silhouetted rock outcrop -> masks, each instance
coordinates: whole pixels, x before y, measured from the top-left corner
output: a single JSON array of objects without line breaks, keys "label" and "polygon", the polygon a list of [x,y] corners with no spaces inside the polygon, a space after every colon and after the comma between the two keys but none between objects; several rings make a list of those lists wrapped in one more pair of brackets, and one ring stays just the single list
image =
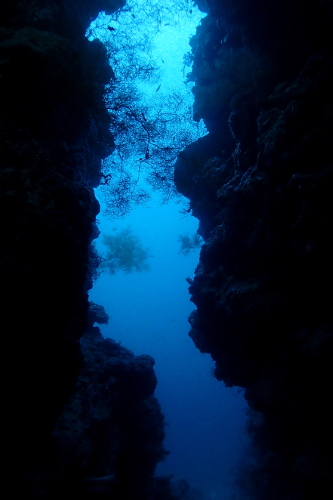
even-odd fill
[{"label": "silhouetted rock outcrop", "polygon": [[[163,459],[165,454],[162,444],[164,437],[164,420],[158,403],[153,394],[157,381],[153,370],[154,360],[149,356],[135,356],[129,351],[112,340],[103,338],[97,327],[90,326],[80,341],[83,363],[74,392],[57,421],[52,434],[57,452],[54,461],[57,465],[51,469],[51,477],[48,477],[49,471],[44,472],[51,486],[50,491],[59,493],[86,494],[88,498],[110,497],[129,499],[147,498],[153,473],[157,462]],[[55,470],[57,475],[54,481]]]},{"label": "silhouetted rock outcrop", "polygon": [[[332,473],[332,408],[329,400],[333,338],[330,284],[333,278],[333,246],[330,234],[333,221],[332,200],[333,177],[331,148],[333,124],[332,102],[333,64],[331,44],[329,40],[333,3],[313,1],[270,2],[241,0],[197,1],[208,13],[191,42],[194,58],[194,65],[190,78],[194,80],[194,117],[205,120],[209,134],[184,150],[176,165],[175,178],[179,191],[189,197],[193,214],[200,220],[199,232],[205,239],[195,277],[189,289],[197,309],[190,317],[192,339],[202,352],[210,352],[216,363],[215,376],[229,386],[236,385],[244,387],[250,410],[249,428],[255,446],[256,460],[244,471],[240,481],[246,494],[252,499],[301,500],[327,496],[333,494]],[[208,155],[201,144],[209,143]]]},{"label": "silhouetted rock outcrop", "polygon": [[99,260],[90,243],[98,234],[96,222],[99,206],[92,189],[99,184],[101,161],[114,150],[114,142],[109,130],[109,117],[103,101],[104,86],[114,77],[104,46],[97,40],[90,42],[84,37],[87,27],[100,10],[110,13],[123,4],[123,0],[36,0],[30,2],[8,0],[1,2],[0,51],[0,149],[1,229],[2,233],[0,254],[2,286],[2,386],[1,400],[3,433],[2,446],[3,458],[1,492],[3,498],[98,498],[102,497],[139,500],[147,488],[155,486],[152,477],[156,463],[163,458],[163,416],[153,394],[156,383],[152,358],[144,356],[137,357],[111,340],[103,339],[93,322],[107,323],[107,316],[101,307],[92,304],[88,315],[88,291],[91,287]]}]

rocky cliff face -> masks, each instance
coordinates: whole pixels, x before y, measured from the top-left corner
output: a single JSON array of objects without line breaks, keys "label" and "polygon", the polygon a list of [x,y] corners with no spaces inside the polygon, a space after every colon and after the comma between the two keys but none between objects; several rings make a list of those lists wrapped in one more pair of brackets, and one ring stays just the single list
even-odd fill
[{"label": "rocky cliff face", "polygon": [[209,134],[186,148],[180,156],[175,169],[175,180],[179,191],[189,198],[193,215],[200,220],[200,233],[205,239],[195,277],[189,289],[197,309],[190,317],[192,339],[201,351],[210,353],[216,362],[215,376],[229,386],[243,386],[250,409],[249,427],[257,456],[239,480],[250,499],[309,499],[332,494],[332,411],[329,399],[332,374],[331,362],[333,341],[330,286],[333,276],[333,249],[330,231],[332,224],[332,119],[333,58],[329,41],[333,2],[309,1],[270,2],[247,0],[197,0],[198,6],[208,13],[191,42],[194,64],[190,77],[195,83],[194,117],[205,121]]},{"label": "rocky cliff face", "polygon": [[44,468],[43,482],[57,499],[64,494],[76,496],[81,495],[88,498],[147,499],[153,498],[151,490],[153,489],[152,478],[156,463],[164,458],[165,454],[162,443],[164,438],[164,420],[158,402],[153,395],[157,382],[153,367],[155,362],[149,355],[135,356],[128,350],[112,340],[103,338],[98,328],[93,326],[94,322],[108,322],[102,307],[90,303],[89,324],[80,342],[83,363],[74,390],[63,411],[57,420],[52,433],[54,448],[52,467]]},{"label": "rocky cliff face", "polygon": [[0,252],[2,287],[2,427],[3,480],[0,488],[4,498],[57,498],[61,495],[88,498],[112,497],[140,499],[148,487],[158,489],[158,482],[151,483],[155,464],[163,458],[163,416],[153,394],[156,383],[152,358],[142,356],[138,358],[112,341],[103,339],[93,322],[106,320],[96,306],[91,306],[88,319],[88,294],[94,270],[94,255],[89,244],[98,232],[95,223],[99,208],[92,189],[99,184],[101,160],[113,152],[114,144],[109,129],[109,118],[103,102],[104,86],[113,76],[104,47],[98,41],[88,42],[84,35],[89,23],[102,10],[110,13],[123,4],[123,0],[37,0],[29,2],[9,0],[1,3],[0,50],[0,130],[1,168],[0,173],[2,238]]}]

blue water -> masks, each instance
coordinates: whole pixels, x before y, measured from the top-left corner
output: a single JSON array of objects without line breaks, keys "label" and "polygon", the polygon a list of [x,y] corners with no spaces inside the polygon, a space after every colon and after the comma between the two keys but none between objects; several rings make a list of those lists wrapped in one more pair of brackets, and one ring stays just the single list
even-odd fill
[{"label": "blue water", "polygon": [[[200,487],[209,493],[212,498],[225,498],[239,458],[244,449],[246,439],[244,431],[245,415],[245,401],[236,388],[228,389],[213,378],[213,363],[209,355],[200,354],[188,336],[189,325],[186,319],[195,306],[189,300],[187,277],[192,277],[198,260],[198,250],[185,257],[179,252],[180,244],[177,240],[180,234],[193,234],[197,227],[196,219],[179,213],[181,206],[173,203],[161,206],[156,195],[146,207],[138,207],[125,219],[111,222],[101,217],[100,230],[105,233],[113,234],[130,224],[133,231],[150,250],[150,272],[128,273],[121,271],[114,275],[102,274],[90,294],[91,300],[104,306],[110,317],[109,324],[101,327],[103,334],[120,342],[136,354],[150,354],[156,361],[155,370],[158,378],[157,395],[167,422],[165,447],[170,453],[165,462],[158,466],[158,474],[174,474],[178,478],[187,479],[193,486]],[[102,250],[104,246],[98,241],[98,248]]]},{"label": "blue water", "polygon": [[[231,485],[238,460],[246,447],[245,424],[245,401],[237,389],[226,389],[223,384],[213,378],[213,363],[209,355],[200,354],[188,336],[189,326],[187,319],[194,306],[189,299],[187,277],[193,278],[199,255],[198,249],[186,257],[180,253],[179,235],[192,234],[197,230],[197,221],[189,215],[185,216],[179,212],[185,205],[172,202],[162,206],[156,193],[146,207],[136,207],[125,219],[109,221],[100,215],[100,230],[105,233],[113,234],[130,225],[134,234],[140,238],[143,246],[150,249],[150,271],[146,273],[128,273],[121,271],[114,275],[102,274],[90,294],[91,300],[104,306],[110,317],[109,324],[101,328],[103,334],[120,342],[136,354],[148,354],[154,357],[158,384],[156,392],[167,422],[165,448],[171,452],[164,462],[158,465],[157,474],[170,474],[189,481],[191,485],[203,489],[210,500],[230,500],[235,496]],[[188,41],[203,14],[193,9],[191,16],[186,15],[183,20],[178,15],[177,22],[162,23],[160,32],[156,38],[154,56],[160,64],[161,76],[159,95],[173,89],[183,92],[186,73],[191,70],[183,65],[183,55],[190,50]],[[158,83],[151,87],[147,86],[148,98],[153,105]],[[106,250],[99,240],[96,244],[100,251]],[[121,20],[116,29],[121,29]],[[136,24],[133,34],[139,28]]]}]

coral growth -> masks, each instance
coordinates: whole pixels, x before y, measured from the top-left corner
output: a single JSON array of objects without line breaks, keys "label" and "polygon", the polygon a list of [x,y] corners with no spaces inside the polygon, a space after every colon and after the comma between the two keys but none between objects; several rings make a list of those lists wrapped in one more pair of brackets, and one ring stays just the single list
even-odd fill
[{"label": "coral growth", "polygon": [[103,243],[108,249],[100,266],[102,270],[106,269],[109,273],[113,274],[118,270],[122,270],[127,272],[138,271],[149,271],[149,266],[148,262],[149,254],[149,249],[143,247],[138,237],[134,235],[130,227],[128,227],[113,235],[103,235]]}]

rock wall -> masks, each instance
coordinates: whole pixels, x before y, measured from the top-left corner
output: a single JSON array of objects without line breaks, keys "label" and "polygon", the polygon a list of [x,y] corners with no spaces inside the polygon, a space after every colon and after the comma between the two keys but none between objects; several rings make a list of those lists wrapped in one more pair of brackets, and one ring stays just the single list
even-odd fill
[{"label": "rock wall", "polygon": [[208,135],[187,147],[180,155],[175,168],[175,179],[178,190],[189,198],[193,215],[200,220],[199,232],[205,239],[195,277],[189,289],[197,309],[189,318],[191,326],[190,336],[201,351],[210,353],[216,364],[215,376],[227,385],[243,386],[249,406],[249,429],[254,445],[254,456],[239,478],[244,498],[272,500],[293,499],[302,500],[330,496],[332,492],[332,411],[329,395],[331,391],[333,331],[330,286],[333,278],[332,209],[333,166],[331,149],[333,125],[332,100],[333,74],[331,42],[332,1],[281,1],[273,3],[262,0],[197,0],[198,6],[208,14],[192,39],[193,71],[188,77],[195,82],[194,119],[205,119]]},{"label": "rock wall", "polygon": [[89,42],[84,36],[89,23],[102,10],[111,13],[123,4],[123,0],[36,0],[32,1],[6,0],[1,3],[0,48],[0,139],[1,161],[0,175],[2,236],[0,253],[2,288],[2,430],[2,474],[1,491],[3,498],[53,498],[68,497],[129,499],[158,498],[160,492],[172,489],[169,479],[152,479],[156,463],[165,456],[162,444],[164,433],[163,415],[153,395],[156,383],[152,359],[148,356],[137,357],[111,340],[103,339],[93,322],[108,320],[99,307],[88,304],[88,294],[98,260],[89,243],[97,236],[96,217],[100,209],[92,189],[99,184],[101,160],[114,151],[113,138],[109,131],[109,117],[103,102],[104,85],[114,76],[102,44],[98,41]]},{"label": "rock wall", "polygon": [[89,318],[89,325],[80,341],[83,364],[72,395],[58,419],[52,434],[54,449],[52,467],[45,468],[43,481],[56,499],[64,494],[76,496],[80,495],[89,498],[146,499],[151,498],[152,478],[156,463],[164,458],[165,454],[162,443],[164,438],[164,419],[157,401],[153,395],[157,381],[153,368],[154,360],[149,355],[135,356],[128,350],[112,340],[103,338],[98,328],[93,326],[94,322],[108,322],[105,313],[91,303]]}]

